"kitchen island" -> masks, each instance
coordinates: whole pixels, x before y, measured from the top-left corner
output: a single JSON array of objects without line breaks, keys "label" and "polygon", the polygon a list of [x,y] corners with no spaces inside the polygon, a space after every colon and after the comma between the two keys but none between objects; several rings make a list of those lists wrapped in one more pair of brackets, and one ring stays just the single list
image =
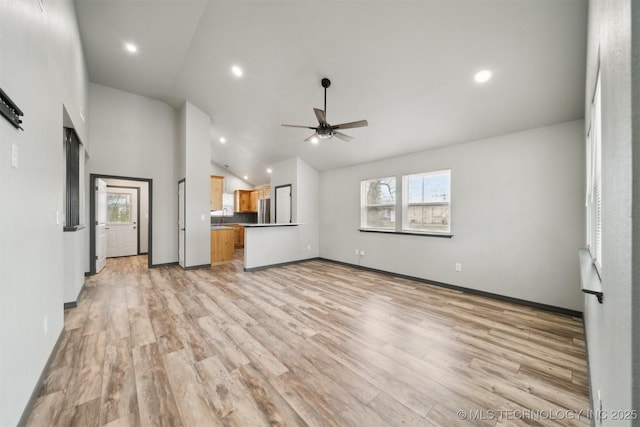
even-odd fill
[{"label": "kitchen island", "polygon": [[250,271],[298,261],[314,257],[307,254],[312,253],[309,242],[303,241],[301,230],[305,225],[300,223],[271,223],[267,224],[249,224],[245,225],[245,236],[244,267],[245,271]]}]

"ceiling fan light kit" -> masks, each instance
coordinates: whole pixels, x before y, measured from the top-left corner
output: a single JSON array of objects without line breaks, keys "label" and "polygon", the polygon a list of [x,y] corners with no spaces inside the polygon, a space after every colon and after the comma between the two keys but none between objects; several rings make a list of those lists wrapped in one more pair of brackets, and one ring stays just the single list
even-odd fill
[{"label": "ceiling fan light kit", "polygon": [[369,126],[367,120],[363,120],[335,125],[330,125],[326,119],[326,102],[327,88],[331,86],[331,81],[327,78],[323,78],[320,83],[324,89],[324,108],[323,110],[315,108],[313,109],[319,125],[315,127],[311,126],[293,125],[284,124],[281,126],[300,128],[305,128],[315,130],[315,133],[309,137],[305,139],[305,142],[317,143],[319,140],[330,139],[334,137],[346,142],[353,140],[355,138],[338,131],[338,129],[345,129]]}]

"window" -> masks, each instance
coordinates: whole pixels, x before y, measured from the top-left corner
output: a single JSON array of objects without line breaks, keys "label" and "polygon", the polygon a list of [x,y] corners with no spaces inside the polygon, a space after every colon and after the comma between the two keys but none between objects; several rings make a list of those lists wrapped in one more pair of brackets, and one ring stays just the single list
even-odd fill
[{"label": "window", "polygon": [[390,229],[395,230],[396,224],[396,181],[395,177],[389,177],[363,181],[361,183],[361,228],[386,229]]},{"label": "window", "polygon": [[107,195],[107,223],[113,224],[122,223],[132,223],[131,214],[131,194],[125,193],[117,193],[109,192]]},{"label": "window", "polygon": [[414,232],[437,233],[450,233],[450,184],[451,170],[445,170],[440,171],[403,176],[403,185],[403,230]]},{"label": "window", "polygon": [[80,224],[80,142],[74,129],[70,128],[64,128],[64,147],[66,167],[66,180],[65,205],[66,206],[64,231],[75,231]]},{"label": "window", "polygon": [[596,85],[593,99],[591,107],[591,119],[587,139],[587,192],[586,199],[587,221],[587,246],[596,267],[600,272],[602,266],[602,214],[601,191],[602,187],[601,178],[601,101],[600,74],[598,73],[596,80]]}]

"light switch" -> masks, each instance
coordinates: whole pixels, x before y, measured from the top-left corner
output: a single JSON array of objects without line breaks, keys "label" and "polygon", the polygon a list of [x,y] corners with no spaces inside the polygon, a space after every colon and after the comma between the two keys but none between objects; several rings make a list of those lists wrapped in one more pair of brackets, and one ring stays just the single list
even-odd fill
[{"label": "light switch", "polygon": [[201,220],[204,221],[205,219],[205,215],[203,214],[201,214]]}]

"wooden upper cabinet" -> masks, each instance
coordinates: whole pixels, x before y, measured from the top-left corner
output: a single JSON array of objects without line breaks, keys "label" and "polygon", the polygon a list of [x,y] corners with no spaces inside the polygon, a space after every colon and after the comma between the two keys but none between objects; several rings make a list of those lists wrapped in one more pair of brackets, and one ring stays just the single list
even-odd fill
[{"label": "wooden upper cabinet", "polygon": [[254,212],[250,210],[251,208],[251,190],[237,190],[234,192],[235,198],[235,212]]},{"label": "wooden upper cabinet", "polygon": [[252,212],[257,212],[258,210],[259,191],[258,190],[254,190],[249,193],[249,211]]},{"label": "wooden upper cabinet", "polygon": [[242,212],[257,213],[258,209],[258,200],[265,198],[270,198],[270,187],[264,187],[259,189],[253,190],[237,190],[234,192],[235,198],[235,212]]},{"label": "wooden upper cabinet", "polygon": [[210,209],[213,211],[218,211],[223,209],[222,199],[223,191],[223,176],[210,176]]}]

